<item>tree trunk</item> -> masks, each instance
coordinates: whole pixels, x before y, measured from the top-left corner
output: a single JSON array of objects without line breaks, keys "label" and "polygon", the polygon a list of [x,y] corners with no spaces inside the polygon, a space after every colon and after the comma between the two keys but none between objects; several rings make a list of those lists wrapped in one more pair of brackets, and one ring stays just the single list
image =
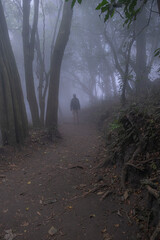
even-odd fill
[{"label": "tree trunk", "polygon": [[122,83],[122,90],[121,99],[122,105],[123,107],[126,103],[126,89],[128,80],[129,70],[130,59],[131,49],[134,41],[134,37],[130,42],[129,44],[128,42],[129,46],[127,47],[126,60],[125,69],[124,78],[121,80],[123,80]]},{"label": "tree trunk", "polygon": [[58,99],[59,93],[60,73],[61,65],[65,49],[66,46],[69,38],[71,24],[72,16],[73,12],[70,4],[65,2],[62,17],[61,23],[55,45],[53,53],[51,59],[50,74],[50,78],[49,89],[47,107],[46,122],[46,126],[50,129],[51,133],[52,133],[57,130],[58,120]]},{"label": "tree trunk", "polygon": [[33,67],[34,53],[35,39],[35,35],[37,28],[38,18],[39,0],[34,0],[34,16],[33,25],[31,31],[30,30],[29,20],[30,12],[30,0],[23,0],[23,30],[22,34],[23,40],[24,62],[25,74],[26,87],[27,95],[27,99],[29,103],[31,113],[32,117],[33,126],[37,128],[40,124],[39,113],[34,84]]},{"label": "tree trunk", "polygon": [[[44,126],[44,122],[45,104],[45,99],[48,86],[48,82],[46,78],[45,66],[43,57],[42,56],[40,45],[40,41],[38,31],[36,34],[35,48],[37,53],[37,77],[39,81],[38,92],[39,103],[40,113],[40,118],[41,126]],[[46,88],[46,92],[45,90]]]},{"label": "tree trunk", "polygon": [[2,4],[0,0],[0,56],[0,123],[2,135],[3,143],[6,144],[14,145],[18,143],[23,143],[24,139],[28,132],[28,125],[27,118],[22,91],[21,87],[19,74],[17,68],[8,33],[7,26],[3,10]]},{"label": "tree trunk", "polygon": [[58,12],[57,19],[56,20],[55,27],[53,35],[53,37],[51,45],[51,58],[52,56],[52,55],[54,48],[56,37],[58,27],[60,19],[61,14],[63,7],[63,0],[60,1],[60,6]]},{"label": "tree trunk", "polygon": [[137,27],[136,32],[138,35],[136,38],[136,69],[135,67],[136,73],[136,86],[137,94],[140,94],[144,92],[147,88],[148,82],[149,82],[148,78],[148,74],[146,60],[147,62],[146,49],[146,31],[144,30],[143,29],[146,23],[147,22],[146,17],[144,10],[143,10],[141,14],[137,17]]},{"label": "tree trunk", "polygon": [[116,82],[115,78],[113,74],[110,75],[112,76],[110,76],[113,90],[114,96],[115,98],[117,95],[117,91]]}]

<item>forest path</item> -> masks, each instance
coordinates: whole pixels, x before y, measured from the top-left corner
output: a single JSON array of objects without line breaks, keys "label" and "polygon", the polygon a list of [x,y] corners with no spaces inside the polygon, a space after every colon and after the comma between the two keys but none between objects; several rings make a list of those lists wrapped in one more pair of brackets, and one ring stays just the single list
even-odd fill
[{"label": "forest path", "polygon": [[10,159],[7,167],[2,165],[3,161],[1,161],[0,174],[0,239],[35,240],[47,240],[51,239],[58,240],[116,240],[137,239],[135,235],[135,226],[131,225],[129,220],[126,214],[124,214],[126,206],[119,201],[120,197],[115,197],[113,193],[104,200],[100,202],[100,198],[104,192],[99,190],[98,192],[86,194],[90,189],[94,189],[101,180],[97,173],[93,170],[98,163],[97,158],[99,150],[100,142],[99,134],[93,125],[81,124],[77,126],[70,124],[64,124],[60,127],[63,138],[58,144],[39,145],[36,149],[31,146],[21,153],[17,153],[14,158]]}]

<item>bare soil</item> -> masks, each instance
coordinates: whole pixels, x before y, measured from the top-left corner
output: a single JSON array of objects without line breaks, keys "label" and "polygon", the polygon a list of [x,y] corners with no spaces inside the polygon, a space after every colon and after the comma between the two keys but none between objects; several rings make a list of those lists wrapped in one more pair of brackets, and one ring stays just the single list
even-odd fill
[{"label": "bare soil", "polygon": [[[120,179],[118,175],[118,170],[116,166],[106,169],[97,168],[98,163],[106,158],[102,140],[99,133],[94,125],[82,124],[75,126],[71,124],[64,124],[59,127],[63,138],[56,143],[52,143],[46,140],[45,137],[38,137],[33,133],[28,143],[19,151],[5,147],[0,150],[0,235],[0,239],[33,240],[47,240],[51,239],[58,240],[128,240],[132,240],[137,239],[137,232],[138,232],[134,218],[130,217],[133,206],[128,196],[121,192],[120,185]],[[138,194],[134,193],[136,199]]]}]

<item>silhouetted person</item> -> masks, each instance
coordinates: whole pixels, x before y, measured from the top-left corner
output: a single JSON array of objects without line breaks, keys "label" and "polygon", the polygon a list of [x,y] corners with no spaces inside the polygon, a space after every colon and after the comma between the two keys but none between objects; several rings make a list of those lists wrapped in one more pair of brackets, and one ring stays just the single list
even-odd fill
[{"label": "silhouetted person", "polygon": [[79,124],[79,119],[78,112],[80,109],[80,104],[79,100],[76,96],[76,94],[73,94],[73,97],[70,104],[70,108],[73,114],[74,123],[77,124],[75,123]]}]

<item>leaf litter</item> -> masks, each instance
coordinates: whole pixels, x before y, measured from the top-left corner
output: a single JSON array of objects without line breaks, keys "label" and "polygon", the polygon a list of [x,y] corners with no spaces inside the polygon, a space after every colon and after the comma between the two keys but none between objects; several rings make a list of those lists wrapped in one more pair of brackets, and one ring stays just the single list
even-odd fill
[{"label": "leaf litter", "polygon": [[11,231],[13,230],[11,229],[7,230],[5,230],[5,234],[6,233],[4,237],[5,240],[13,240],[17,235]]}]

